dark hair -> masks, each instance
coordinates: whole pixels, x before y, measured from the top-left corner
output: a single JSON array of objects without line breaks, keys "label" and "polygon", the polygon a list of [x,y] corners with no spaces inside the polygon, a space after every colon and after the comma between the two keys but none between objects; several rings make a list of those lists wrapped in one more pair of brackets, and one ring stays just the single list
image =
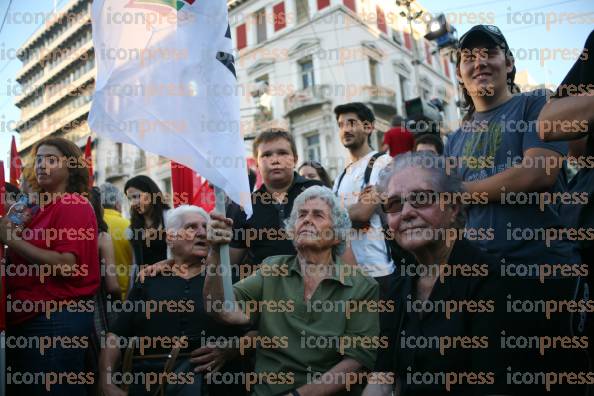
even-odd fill
[{"label": "dark hair", "polygon": [[417,146],[420,144],[429,144],[435,146],[438,155],[443,155],[444,145],[441,139],[438,135],[430,133],[425,133],[415,137],[415,143],[414,141],[413,151],[417,151]]},{"label": "dark hair", "polygon": [[16,201],[21,197],[21,193],[19,189],[14,185],[8,182],[5,182],[5,195],[3,198],[3,202],[6,202],[10,200]]},{"label": "dark hair", "polygon": [[[368,122],[372,124],[375,122],[375,117],[371,109],[367,106],[360,102],[352,102],[336,106],[334,109],[336,120],[336,122],[341,114],[351,113],[355,113],[361,122]],[[371,133],[367,140],[370,145],[371,142]]]},{"label": "dark hair", "polygon": [[[163,194],[157,185],[152,179],[145,175],[139,175],[130,179],[125,183],[124,190],[125,194],[130,187],[140,190],[142,192],[149,193],[151,201],[150,203],[151,209],[150,216],[153,222],[154,228],[160,228],[158,227],[164,224],[163,210],[169,209],[169,205],[163,201]],[[131,229],[140,229],[145,227],[144,217],[135,211],[131,211]]]},{"label": "dark hair", "polygon": [[324,168],[319,162],[315,161],[306,161],[298,167],[298,171],[305,166],[309,166],[315,169],[325,187],[332,188],[332,181]]},{"label": "dark hair", "polygon": [[253,143],[252,149],[253,151],[253,157],[256,158],[258,157],[258,148],[261,143],[265,143],[273,141],[279,139],[284,139],[289,142],[293,154],[297,159],[297,151],[295,141],[292,135],[287,131],[279,129],[270,129],[262,132],[257,136]]},{"label": "dark hair", "polygon": [[104,212],[103,207],[101,201],[101,195],[100,191],[98,187],[92,187],[90,191],[89,200],[94,210],[97,222],[99,232],[108,232],[108,226],[104,219]]},{"label": "dark hair", "polygon": [[67,158],[69,162],[77,161],[75,166],[68,166],[69,177],[65,192],[73,193],[77,193],[88,196],[89,192],[89,185],[88,187],[89,177],[87,163],[81,150],[77,145],[69,140],[59,137],[47,137],[38,142],[33,149],[33,157],[36,157],[39,148],[45,145],[54,147],[60,151],[63,156]]},{"label": "dark hair", "polygon": [[392,119],[391,124],[392,127],[401,126],[404,122],[405,121],[404,118],[399,115],[395,115]]},{"label": "dark hair", "polygon": [[[471,96],[468,93],[464,85],[462,80],[458,81],[458,82],[462,89],[464,101],[461,106],[466,112],[465,116],[463,117],[463,121],[468,121],[472,116],[475,111],[475,106]],[[514,83],[516,71],[515,65],[511,72],[507,74],[507,84],[509,89],[511,93],[516,93],[520,92],[520,88]],[[462,49],[458,49],[456,56],[456,68],[459,69],[461,60],[461,53]],[[496,46],[503,50],[505,54],[506,60],[509,59],[513,60],[514,59],[510,51],[500,46]]]},{"label": "dark hair", "polygon": [[6,193],[11,194],[15,196],[16,196],[21,193],[20,192],[19,188],[14,185],[14,184],[7,182],[5,182],[5,189]]}]

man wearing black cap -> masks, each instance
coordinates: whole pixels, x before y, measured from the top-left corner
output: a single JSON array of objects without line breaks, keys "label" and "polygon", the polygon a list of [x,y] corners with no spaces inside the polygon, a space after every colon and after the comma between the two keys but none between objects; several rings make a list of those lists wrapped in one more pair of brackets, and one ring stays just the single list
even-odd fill
[{"label": "man wearing black cap", "polygon": [[[545,103],[546,92],[518,93],[514,82],[515,70],[514,59],[504,36],[496,26],[476,25],[461,37],[456,72],[465,98],[468,111],[460,128],[449,137],[445,150],[445,156],[462,179],[468,192],[475,193],[488,200],[487,204],[474,204],[469,207],[466,228],[470,230],[493,229],[493,238],[478,241],[480,248],[501,258],[502,287],[507,288],[508,300],[507,307],[496,307],[507,311],[506,337],[545,337],[568,336],[570,315],[566,312],[551,314],[548,320],[543,313],[524,310],[524,302],[571,300],[578,281],[574,273],[569,276],[551,270],[552,266],[560,264],[579,265],[580,260],[574,243],[558,238],[545,239],[541,230],[557,230],[562,224],[558,215],[558,206],[543,199],[552,197],[553,193],[567,191],[562,172],[563,157],[567,152],[567,145],[560,142],[546,143],[539,139],[536,126],[538,114]],[[507,382],[517,394],[545,394],[545,385],[523,385],[514,380],[513,373],[571,371],[572,364],[577,364],[584,355],[581,349],[552,348],[543,354],[536,345],[522,349],[504,343],[504,349],[511,353]],[[547,394],[580,394],[578,389],[567,390],[557,384]]]}]

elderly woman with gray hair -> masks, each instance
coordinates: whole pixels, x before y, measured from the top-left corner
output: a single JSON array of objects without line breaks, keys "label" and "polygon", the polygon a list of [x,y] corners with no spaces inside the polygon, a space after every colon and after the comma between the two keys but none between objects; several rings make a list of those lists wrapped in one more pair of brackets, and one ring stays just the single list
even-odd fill
[{"label": "elderly woman with gray hair", "polygon": [[[383,199],[382,209],[386,215],[389,228],[397,243],[416,258],[417,263],[400,266],[396,297],[396,308],[388,328],[382,331],[390,338],[389,347],[379,351],[376,372],[382,372],[394,378],[394,384],[370,383],[365,390],[365,395],[417,395],[473,395],[504,394],[500,385],[506,381],[501,372],[503,359],[499,345],[500,327],[505,307],[502,303],[503,285],[497,275],[496,261],[483,253],[463,237],[464,205],[481,198],[464,192],[460,180],[446,171],[445,158],[429,152],[399,154],[380,174],[380,189]],[[481,231],[473,230],[474,236]]]},{"label": "elderly woman with gray hair", "polygon": [[[240,329],[218,324],[206,315],[202,298],[206,267],[205,262],[209,249],[206,237],[206,232],[209,216],[203,209],[195,206],[183,205],[168,212],[166,241],[172,258],[155,264],[143,270],[125,302],[120,305],[121,312],[107,335],[100,359],[100,385],[105,396],[128,395],[179,396],[186,395],[199,396],[203,391],[210,395],[243,395],[243,388],[232,383],[216,384],[208,378],[237,355],[232,347],[237,347],[239,337],[245,332]],[[238,365],[227,365],[225,369],[240,372]],[[202,373],[208,375],[203,382]],[[121,370],[117,372],[120,360]],[[215,338],[219,344],[213,345]]]},{"label": "elderly woman with gray hair", "polygon": [[[377,348],[381,342],[379,338],[378,299],[379,291],[377,283],[356,267],[343,264],[339,257],[344,250],[351,225],[348,214],[328,187],[312,186],[301,193],[296,199],[286,226],[287,233],[292,239],[297,252],[297,256],[274,256],[266,258],[257,272],[233,285],[235,300],[225,308],[208,312],[226,324],[254,324],[258,331],[259,346],[256,356],[254,395],[299,395],[360,394],[364,368],[373,369]],[[224,298],[221,274],[217,270],[219,263],[218,249],[212,249],[208,261],[210,267],[204,289],[204,299],[222,305]],[[231,220],[217,214],[211,214],[209,241],[215,245],[227,244],[231,239]]]}]

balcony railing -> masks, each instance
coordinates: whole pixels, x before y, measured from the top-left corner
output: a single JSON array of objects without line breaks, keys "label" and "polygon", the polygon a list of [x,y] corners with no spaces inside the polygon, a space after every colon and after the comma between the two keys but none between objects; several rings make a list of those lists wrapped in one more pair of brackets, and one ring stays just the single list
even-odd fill
[{"label": "balcony railing", "polygon": [[124,168],[124,163],[120,162],[107,166],[105,170],[106,174],[106,178],[111,179],[119,177],[123,177],[125,175]]},{"label": "balcony railing", "polygon": [[328,85],[314,85],[304,89],[294,92],[286,97],[284,103],[286,116],[288,116],[294,112],[304,110],[313,106],[317,106],[329,101],[330,101],[329,94],[331,87]]},{"label": "balcony railing", "polygon": [[141,157],[137,157],[134,162],[134,166],[135,170],[139,170],[145,168],[146,166],[146,156],[139,156]]},{"label": "balcony railing", "polygon": [[353,100],[365,103],[369,103],[373,105],[380,106],[388,107],[392,111],[396,111],[396,96],[395,91],[389,88],[383,86],[377,85],[371,85],[369,86],[362,86],[359,95],[355,96]]}]

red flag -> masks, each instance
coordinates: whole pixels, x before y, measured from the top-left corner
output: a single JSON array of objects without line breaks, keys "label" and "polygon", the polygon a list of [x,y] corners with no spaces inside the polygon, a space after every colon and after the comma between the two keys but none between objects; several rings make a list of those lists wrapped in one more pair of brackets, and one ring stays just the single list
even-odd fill
[{"label": "red flag", "polygon": [[201,207],[209,212],[214,208],[215,204],[214,190],[210,187],[206,181],[189,168],[171,160],[172,186],[174,196],[173,199],[174,207],[184,204],[191,204]]},{"label": "red flag", "polygon": [[19,184],[19,180],[21,175],[22,163],[18,152],[16,146],[15,138],[16,137],[12,136],[11,148],[10,159],[10,182],[16,186],[20,185]]},{"label": "red flag", "polygon": [[93,187],[93,172],[92,151],[92,140],[90,135],[87,140],[84,154],[84,158],[86,163],[88,167],[89,177],[89,187]]},{"label": "red flag", "polygon": [[194,205],[200,206],[208,212],[211,212],[215,208],[216,204],[215,192],[211,185],[205,180],[201,180],[196,189],[193,199]]},{"label": "red flag", "polygon": [[[6,322],[5,318],[6,314],[6,286],[4,277],[1,275],[5,271],[1,271],[0,274],[0,331],[5,330],[6,326],[5,327]],[[4,165],[3,161],[0,161],[0,195],[2,199],[0,206],[0,217],[3,217],[5,214],[5,207],[4,205],[6,197],[5,194],[6,193],[5,182]],[[0,243],[0,255],[1,265],[4,266],[5,265],[4,252],[4,245]],[[13,144],[14,146],[14,139]],[[12,172],[12,165],[11,170]]]},{"label": "red flag", "polygon": [[247,158],[247,168],[255,172],[257,178],[256,179],[255,189],[259,189],[263,183],[263,179],[258,169],[256,160],[253,158]]}]

